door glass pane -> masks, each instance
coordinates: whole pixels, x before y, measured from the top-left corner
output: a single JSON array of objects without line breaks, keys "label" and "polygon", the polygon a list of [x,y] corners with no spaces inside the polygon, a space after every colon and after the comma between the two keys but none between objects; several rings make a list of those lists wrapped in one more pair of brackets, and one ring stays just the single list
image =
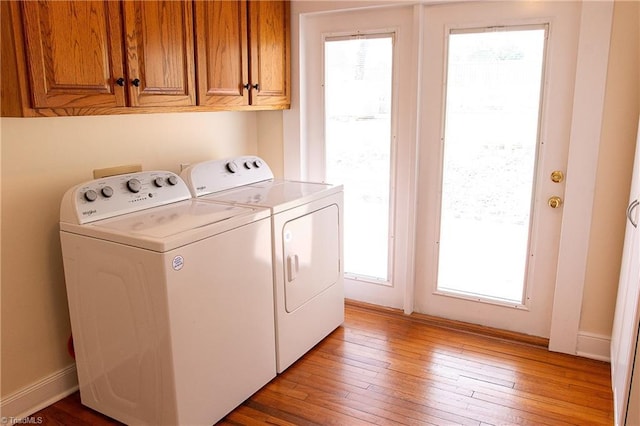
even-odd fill
[{"label": "door glass pane", "polygon": [[393,44],[391,35],[354,38],[326,39],[325,44],[325,110],[326,178],[328,182],[343,183],[345,188],[344,258],[345,262],[344,270],[347,276],[384,282],[389,282],[390,202],[391,129],[391,108]]},{"label": "door glass pane", "polygon": [[446,92],[442,197],[437,288],[442,291],[507,302],[523,303],[529,250],[529,237],[536,163],[542,76],[546,28],[453,32],[449,35]]}]

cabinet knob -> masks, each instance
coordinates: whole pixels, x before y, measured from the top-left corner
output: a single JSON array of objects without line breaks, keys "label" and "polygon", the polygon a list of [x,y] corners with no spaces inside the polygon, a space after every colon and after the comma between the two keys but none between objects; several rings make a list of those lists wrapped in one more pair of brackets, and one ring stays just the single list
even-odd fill
[{"label": "cabinet knob", "polygon": [[125,79],[122,77],[121,77],[117,79],[116,82],[117,85],[123,87],[125,83]]},{"label": "cabinet knob", "polygon": [[243,85],[243,87],[245,90],[249,90],[250,86],[247,82],[246,84]]},{"label": "cabinet knob", "polygon": [[259,91],[259,84],[257,83],[253,85],[252,84],[252,88]]},{"label": "cabinet knob", "polygon": [[140,79],[136,78],[132,80],[132,82],[133,86],[138,87],[139,87],[141,82]]}]

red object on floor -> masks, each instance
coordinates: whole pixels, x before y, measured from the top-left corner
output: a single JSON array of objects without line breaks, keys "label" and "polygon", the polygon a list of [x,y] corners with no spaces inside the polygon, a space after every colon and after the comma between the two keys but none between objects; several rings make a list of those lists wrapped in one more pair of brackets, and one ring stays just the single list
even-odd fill
[{"label": "red object on floor", "polygon": [[69,355],[75,360],[75,354],[73,341],[73,337],[74,336],[70,335],[67,343],[67,347]]}]

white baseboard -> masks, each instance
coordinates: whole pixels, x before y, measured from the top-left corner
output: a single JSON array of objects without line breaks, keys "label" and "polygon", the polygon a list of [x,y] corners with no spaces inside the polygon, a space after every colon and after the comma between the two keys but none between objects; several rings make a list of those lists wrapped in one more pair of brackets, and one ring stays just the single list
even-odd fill
[{"label": "white baseboard", "polygon": [[610,354],[611,336],[585,332],[579,332],[578,335],[576,354],[580,356],[601,361],[610,362]]},{"label": "white baseboard", "polygon": [[0,402],[0,412],[2,417],[21,419],[31,415],[36,412],[60,400],[74,392],[78,389],[78,382],[76,370],[76,365],[73,364],[24,388],[4,398]]}]

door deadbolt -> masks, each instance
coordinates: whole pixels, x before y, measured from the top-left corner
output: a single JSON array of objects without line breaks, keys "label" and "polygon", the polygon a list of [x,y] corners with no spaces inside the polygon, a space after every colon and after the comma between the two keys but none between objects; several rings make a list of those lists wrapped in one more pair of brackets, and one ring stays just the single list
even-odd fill
[{"label": "door deadbolt", "polygon": [[553,196],[548,199],[548,206],[554,209],[559,208],[562,204],[563,202],[561,198],[557,196]]},{"label": "door deadbolt", "polygon": [[563,181],[564,179],[564,174],[563,172],[559,170],[556,170],[552,172],[550,176],[552,182],[557,183],[559,183]]}]

